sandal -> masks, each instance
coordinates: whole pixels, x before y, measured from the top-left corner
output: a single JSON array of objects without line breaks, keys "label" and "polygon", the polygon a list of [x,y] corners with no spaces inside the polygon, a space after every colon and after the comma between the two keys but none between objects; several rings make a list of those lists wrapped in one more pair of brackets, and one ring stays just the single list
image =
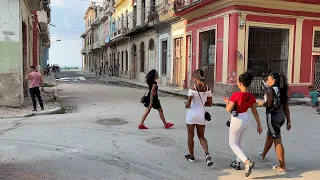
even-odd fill
[{"label": "sandal", "polygon": [[286,169],[282,169],[282,167],[280,171],[278,168],[281,168],[277,165],[276,165],[272,167],[272,169],[278,172],[286,172]]}]

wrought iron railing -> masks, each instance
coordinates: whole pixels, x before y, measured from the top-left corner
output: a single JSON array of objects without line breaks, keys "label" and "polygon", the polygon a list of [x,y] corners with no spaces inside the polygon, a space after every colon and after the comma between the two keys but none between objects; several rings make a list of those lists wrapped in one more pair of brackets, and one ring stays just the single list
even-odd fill
[{"label": "wrought iron railing", "polygon": [[201,3],[207,0],[175,0],[174,7],[175,12],[179,12],[189,8],[196,5]]}]

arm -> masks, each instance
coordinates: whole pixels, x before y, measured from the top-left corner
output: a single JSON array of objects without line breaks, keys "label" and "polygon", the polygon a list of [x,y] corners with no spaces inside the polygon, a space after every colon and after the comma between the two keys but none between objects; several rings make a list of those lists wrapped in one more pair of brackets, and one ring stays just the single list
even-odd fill
[{"label": "arm", "polygon": [[226,110],[227,112],[231,112],[233,109],[235,105],[235,103],[231,101],[228,100],[226,103]]},{"label": "arm", "polygon": [[154,104],[153,103],[153,96],[155,92],[156,88],[156,84],[153,84],[150,94],[150,105]]},{"label": "arm", "polygon": [[260,135],[262,133],[262,129],[260,120],[259,115],[257,111],[257,107],[256,103],[253,103],[251,106],[252,112],[255,119],[257,123],[257,130]]},{"label": "arm", "polygon": [[287,130],[290,130],[291,128],[291,120],[289,107],[287,103],[283,105],[283,110],[284,110],[287,121]]},{"label": "arm", "polygon": [[44,80],[42,76],[41,75],[40,81],[42,89],[43,91],[44,87]]},{"label": "arm", "polygon": [[186,101],[185,108],[190,108],[193,97],[194,96],[188,96],[187,103]]},{"label": "arm", "polygon": [[28,74],[25,80],[28,81],[29,81],[30,77],[30,74]]},{"label": "arm", "polygon": [[212,101],[212,97],[207,97],[207,101],[205,103],[206,108],[207,107],[211,107],[213,105]]},{"label": "arm", "polygon": [[209,94],[205,103],[206,108],[207,107],[211,107],[213,105],[212,98],[212,93],[210,89],[208,87],[207,91]]},{"label": "arm", "polygon": [[265,107],[271,107],[272,106],[273,94],[272,90],[269,89],[266,94],[267,99],[266,102],[265,101],[262,105]]}]

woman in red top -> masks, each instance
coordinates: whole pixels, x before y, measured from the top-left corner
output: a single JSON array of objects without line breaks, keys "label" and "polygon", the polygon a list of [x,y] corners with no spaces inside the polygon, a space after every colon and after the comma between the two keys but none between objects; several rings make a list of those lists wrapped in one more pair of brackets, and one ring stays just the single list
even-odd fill
[{"label": "woman in red top", "polygon": [[236,161],[232,162],[231,166],[238,170],[241,170],[240,163],[241,160],[245,165],[245,176],[248,177],[251,173],[251,169],[254,167],[255,163],[249,160],[243,152],[245,135],[247,132],[250,125],[249,119],[247,111],[250,107],[257,123],[257,130],[260,135],[262,133],[262,129],[258,113],[256,107],[256,100],[253,94],[248,92],[248,88],[251,84],[253,76],[250,72],[246,72],[240,75],[238,81],[238,86],[240,91],[233,93],[229,101],[229,99],[225,97],[224,100],[226,103],[226,108],[227,112],[231,112],[231,120],[229,132],[229,144],[234,153],[237,155]]}]

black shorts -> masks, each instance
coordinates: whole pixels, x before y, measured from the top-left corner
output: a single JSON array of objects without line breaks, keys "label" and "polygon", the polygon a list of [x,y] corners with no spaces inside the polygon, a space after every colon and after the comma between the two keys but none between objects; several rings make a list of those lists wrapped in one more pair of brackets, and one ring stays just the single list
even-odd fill
[{"label": "black shorts", "polygon": [[272,137],[274,139],[280,139],[281,137],[281,128],[285,122],[286,121],[285,114],[280,112],[275,112],[271,113],[267,113],[267,122],[268,130],[267,135]]},{"label": "black shorts", "polygon": [[[161,108],[160,100],[158,98],[154,98],[153,101],[152,107],[153,109],[157,109],[157,110]],[[144,105],[147,109],[148,108],[150,104],[150,100],[151,99],[147,98],[148,99]]]}]

